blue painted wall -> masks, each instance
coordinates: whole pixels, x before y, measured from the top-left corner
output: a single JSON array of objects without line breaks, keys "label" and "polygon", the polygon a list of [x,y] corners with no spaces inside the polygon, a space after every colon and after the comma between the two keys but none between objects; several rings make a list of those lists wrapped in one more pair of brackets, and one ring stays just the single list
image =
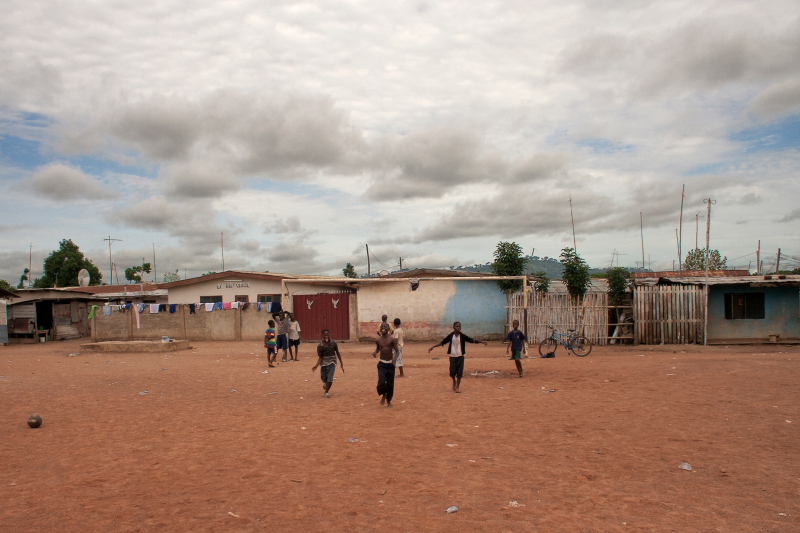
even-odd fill
[{"label": "blue painted wall", "polygon": [[467,335],[476,339],[485,337],[492,338],[502,338],[504,334],[506,315],[507,297],[498,287],[496,281],[462,281],[454,280],[455,292],[446,302],[441,321],[442,328],[451,331],[452,322],[458,321],[462,323],[462,331]]},{"label": "blue painted wall", "polygon": [[[800,340],[800,288],[784,286],[778,287],[751,287],[739,285],[732,285],[722,286],[710,286],[709,301],[708,337],[710,342],[716,339],[753,339],[767,342],[769,335],[778,334],[782,340]],[[757,320],[753,319],[738,319],[734,320],[725,318],[724,293],[755,293],[763,292],[765,301],[765,318]]]}]

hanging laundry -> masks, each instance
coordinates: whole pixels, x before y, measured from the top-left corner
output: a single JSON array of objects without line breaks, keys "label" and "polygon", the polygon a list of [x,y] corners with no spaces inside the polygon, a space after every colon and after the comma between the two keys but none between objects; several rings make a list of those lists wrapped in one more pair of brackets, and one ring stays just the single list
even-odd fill
[{"label": "hanging laundry", "polygon": [[90,312],[87,317],[88,319],[92,319],[94,314],[94,311],[96,307],[101,307],[98,305],[92,305]]},{"label": "hanging laundry", "polygon": [[223,303],[221,302],[216,302],[214,305],[214,309],[217,310],[222,310],[223,308]]},{"label": "hanging laundry", "polygon": [[235,302],[231,302],[230,306],[232,310],[233,309],[238,309],[240,304],[241,303],[237,301]]},{"label": "hanging laundry", "polygon": [[111,306],[103,306],[103,315],[106,316],[110,316],[111,314]]},{"label": "hanging laundry", "polygon": [[151,314],[157,314],[159,311],[159,305],[157,304],[150,304],[149,306],[149,310]]},{"label": "hanging laundry", "polygon": [[226,302],[222,304],[222,308],[226,310],[230,310],[231,308],[231,304],[230,302]]},{"label": "hanging laundry", "polygon": [[261,302],[257,302],[257,311],[261,311],[262,304]]},{"label": "hanging laundry", "polygon": [[176,304],[169,304],[169,313],[175,313],[176,311]]},{"label": "hanging laundry", "polygon": [[167,304],[160,304],[159,306],[159,310],[162,311],[166,312],[167,310]]},{"label": "hanging laundry", "polygon": [[206,302],[205,307],[206,312],[211,312],[215,308],[215,304],[213,303],[207,303]]},{"label": "hanging laundry", "polygon": [[[144,305],[145,304],[137,304],[134,308],[134,310],[136,318],[136,323],[137,329],[140,329],[140,317],[139,315],[143,309]],[[140,308],[141,305],[141,310]]]},{"label": "hanging laundry", "polygon": [[191,304],[189,304],[189,310],[190,314],[195,314],[195,304],[193,303]]},{"label": "hanging laundry", "polygon": [[138,303],[140,304],[136,304],[138,313],[142,313],[143,312],[145,308],[145,304],[143,303]]},{"label": "hanging laundry", "polygon": [[241,307],[242,310],[246,309],[248,307],[249,303],[247,302],[242,302]]},{"label": "hanging laundry", "polygon": [[271,312],[272,303],[270,302],[266,302],[266,310],[267,312]]},{"label": "hanging laundry", "polygon": [[274,313],[280,313],[282,309],[280,302],[272,302],[272,307],[271,312]]}]

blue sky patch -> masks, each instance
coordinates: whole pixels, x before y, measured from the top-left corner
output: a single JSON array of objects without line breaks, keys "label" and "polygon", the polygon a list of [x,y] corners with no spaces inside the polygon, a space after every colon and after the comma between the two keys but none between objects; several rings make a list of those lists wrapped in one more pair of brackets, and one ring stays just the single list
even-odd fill
[{"label": "blue sky patch", "polygon": [[764,151],[777,151],[800,147],[800,115],[793,115],[779,122],[740,131],[730,136],[730,140],[741,142],[747,145],[746,152],[750,153]]}]

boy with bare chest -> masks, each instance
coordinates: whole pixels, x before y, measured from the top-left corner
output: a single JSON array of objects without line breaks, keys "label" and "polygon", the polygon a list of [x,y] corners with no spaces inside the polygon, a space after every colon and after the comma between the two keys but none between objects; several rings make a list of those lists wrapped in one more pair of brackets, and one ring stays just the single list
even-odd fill
[{"label": "boy with bare chest", "polygon": [[395,363],[397,355],[397,342],[395,338],[389,335],[389,327],[388,323],[384,322],[380,325],[380,330],[381,335],[376,341],[376,349],[372,356],[374,357],[380,354],[380,358],[377,366],[378,370],[378,380],[377,391],[381,398],[381,406],[386,402],[387,407],[392,407],[391,401],[393,397],[395,373]]}]

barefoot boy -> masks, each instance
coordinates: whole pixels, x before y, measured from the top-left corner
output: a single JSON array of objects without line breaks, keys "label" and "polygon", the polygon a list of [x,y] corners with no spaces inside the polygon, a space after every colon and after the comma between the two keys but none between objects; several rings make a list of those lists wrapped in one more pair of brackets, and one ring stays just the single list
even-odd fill
[{"label": "barefoot boy", "polygon": [[523,378],[523,371],[521,363],[522,351],[527,355],[526,336],[518,329],[519,325],[519,320],[513,320],[512,325],[512,331],[508,333],[507,338],[509,342],[507,346],[507,356],[510,350],[512,355],[511,357],[514,361],[520,378]]},{"label": "barefoot boy", "polygon": [[403,365],[402,356],[404,341],[404,332],[401,326],[401,321],[399,318],[395,318],[393,322],[394,324],[394,331],[391,336],[396,340],[397,346],[397,355],[395,365],[396,368],[399,368],[400,372],[399,377],[404,377]]},{"label": "barefoot boy", "polygon": [[268,320],[268,328],[265,333],[265,347],[267,348],[268,358],[268,363],[269,367],[274,367],[273,363],[277,357],[275,328],[275,322],[272,320]]},{"label": "barefoot boy", "polygon": [[329,393],[333,381],[337,356],[343,373],[344,371],[342,359],[336,342],[331,340],[329,329],[322,329],[322,342],[317,346],[318,359],[317,363],[312,369],[314,372],[319,366],[320,370],[320,377],[323,383],[324,397],[329,398]]},{"label": "barefoot boy", "polygon": [[389,323],[383,322],[380,326],[379,330],[381,335],[376,342],[376,349],[372,356],[381,355],[377,366],[378,372],[378,380],[377,391],[381,398],[381,405],[387,404],[387,407],[392,407],[391,401],[393,396],[395,373],[395,364],[397,356],[397,343],[395,338],[389,335]]},{"label": "barefoot boy", "polygon": [[484,341],[477,341],[466,335],[461,333],[461,322],[454,322],[453,327],[453,331],[439,343],[429,348],[429,353],[435,348],[449,343],[448,349],[448,353],[450,361],[450,376],[453,381],[453,392],[460,393],[460,382],[463,376],[465,345],[467,342],[475,344],[480,344],[489,345]]}]

